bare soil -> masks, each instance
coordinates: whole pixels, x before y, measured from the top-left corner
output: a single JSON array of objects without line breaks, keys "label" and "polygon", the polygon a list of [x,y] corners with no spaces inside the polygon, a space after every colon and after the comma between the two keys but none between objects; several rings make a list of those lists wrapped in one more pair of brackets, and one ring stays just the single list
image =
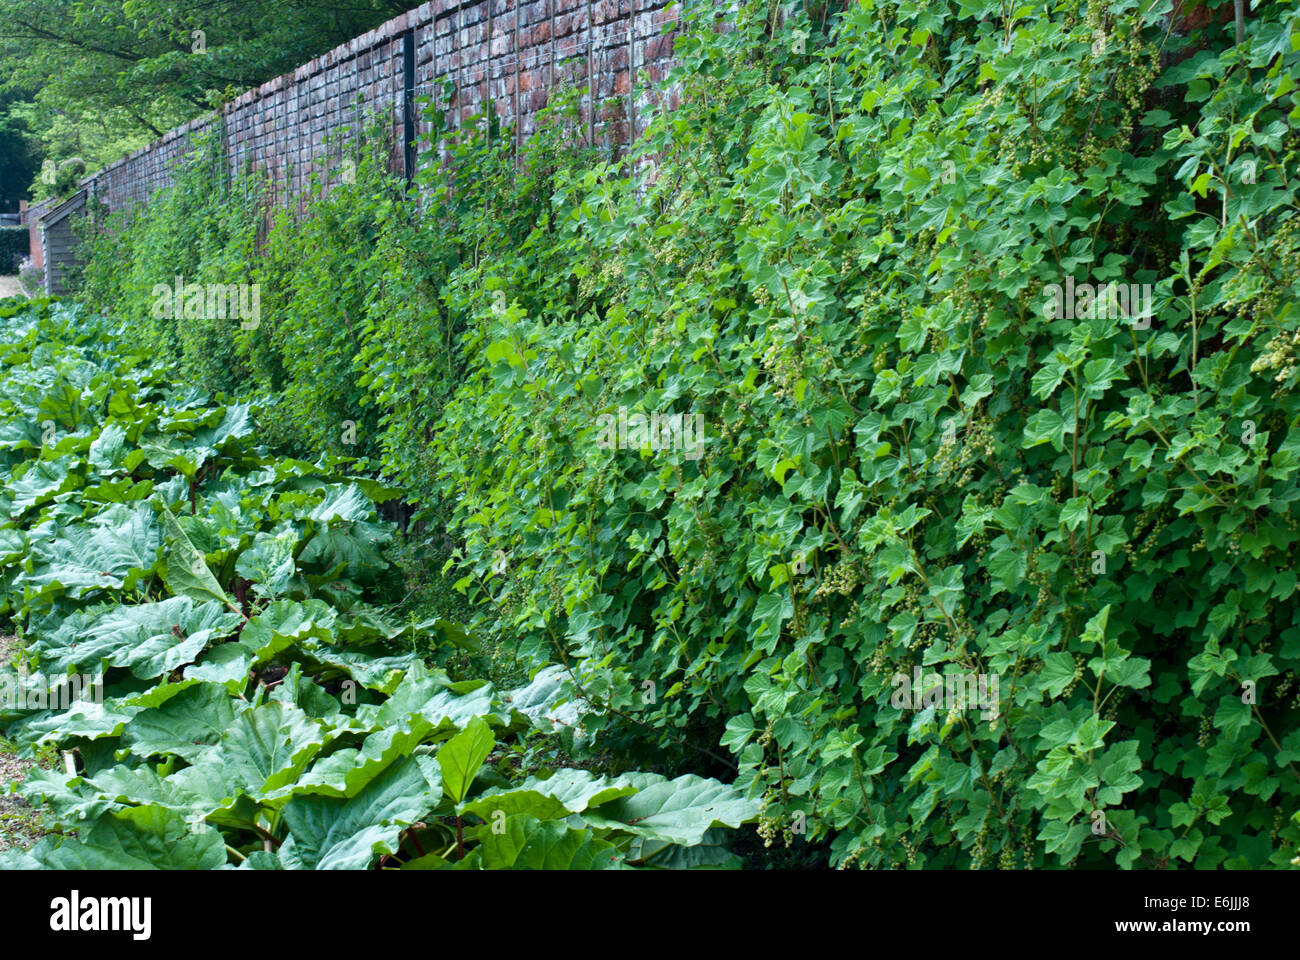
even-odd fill
[{"label": "bare soil", "polygon": [[[19,758],[8,743],[0,738],[0,851],[16,847],[28,848],[44,835],[40,827],[39,811],[33,809],[22,799],[8,795],[10,784],[21,782],[34,762]],[[0,634],[0,666],[8,666],[17,644],[16,638]],[[0,283],[10,278],[0,277]]]}]

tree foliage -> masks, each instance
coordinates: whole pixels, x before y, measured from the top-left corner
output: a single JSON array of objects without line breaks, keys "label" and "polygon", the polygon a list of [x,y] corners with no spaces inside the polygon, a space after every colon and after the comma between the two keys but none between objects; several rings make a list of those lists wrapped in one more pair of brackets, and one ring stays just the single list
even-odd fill
[{"label": "tree foliage", "polygon": [[162,0],[84,0],[72,4],[50,0],[12,0],[0,8],[0,88],[32,92],[28,107],[17,111],[25,119],[29,146],[53,162],[76,155],[96,169],[218,103],[290,70],[419,4],[405,0],[225,0],[198,4],[179,4]]}]

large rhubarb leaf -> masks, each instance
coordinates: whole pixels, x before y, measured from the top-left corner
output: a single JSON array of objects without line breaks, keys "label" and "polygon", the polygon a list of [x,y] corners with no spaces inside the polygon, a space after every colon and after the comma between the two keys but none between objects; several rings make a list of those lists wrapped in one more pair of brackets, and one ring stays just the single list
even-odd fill
[{"label": "large rhubarb leaf", "polygon": [[216,869],[226,862],[225,845],[219,832],[211,827],[192,827],[180,814],[155,806],[147,806],[114,811],[103,815],[79,842],[68,838],[42,840],[29,854],[35,862],[47,869],[84,870],[154,869],[171,870]]},{"label": "large rhubarb leaf", "polygon": [[148,504],[114,504],[88,522],[70,526],[52,540],[34,540],[31,545],[30,559],[31,571],[19,579],[19,583],[42,595],[60,590],[70,597],[81,597],[95,590],[130,590],[143,578],[152,574],[160,558],[162,546],[161,528]]},{"label": "large rhubarb leaf", "polygon": [[595,837],[590,829],[572,827],[561,820],[539,821],[536,817],[521,814],[506,817],[502,826],[487,824],[477,829],[481,842],[466,859],[457,865],[457,869],[561,870],[589,870],[618,869],[622,863],[621,853],[612,843]]},{"label": "large rhubarb leaf", "polygon": [[671,780],[652,774],[636,773],[626,775],[627,781],[639,788],[635,794],[614,800],[582,815],[592,825],[608,827],[678,844],[691,845],[700,843],[713,825],[735,827],[759,815],[760,801],[746,799],[733,787],[693,775],[687,775]]},{"label": "large rhubarb leaf", "polygon": [[243,618],[213,602],[196,602],[185,595],[156,602],[117,607],[95,617],[87,624],[79,620],[62,630],[43,647],[43,663],[56,672],[96,672],[101,663],[126,668],[143,680],[165,675],[182,665],[192,662],[207,645],[230,634]]},{"label": "large rhubarb leaf", "polygon": [[123,732],[123,743],[139,756],[175,755],[191,761],[212,749],[235,720],[236,707],[223,686],[211,683],[200,683],[183,690],[160,706],[142,711],[130,720]]},{"label": "large rhubarb leaf", "polygon": [[352,798],[305,796],[294,797],[283,809],[283,819],[290,832],[290,837],[279,850],[282,861],[290,868],[323,869],[365,869],[379,855],[395,852],[401,830],[423,817],[437,802],[437,795],[414,761],[407,757],[390,766]]}]

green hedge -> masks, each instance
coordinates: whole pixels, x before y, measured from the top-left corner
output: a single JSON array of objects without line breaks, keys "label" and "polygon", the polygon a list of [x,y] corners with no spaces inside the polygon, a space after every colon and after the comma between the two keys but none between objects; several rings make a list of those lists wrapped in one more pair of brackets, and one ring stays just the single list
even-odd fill
[{"label": "green hedge", "polygon": [[0,274],[17,274],[19,264],[22,258],[30,254],[29,228],[25,226],[0,226]]},{"label": "green hedge", "polygon": [[[307,221],[272,233],[267,256],[237,256],[273,290],[270,330],[251,340],[224,330],[232,354],[285,409],[286,432],[315,452],[347,418],[374,432],[373,461],[450,519],[461,588],[484,603],[477,628],[537,659],[565,662],[594,747],[715,771],[734,762],[740,784],[766,801],[762,834],[774,843],[826,842],[836,866],[1285,867],[1298,855],[1300,639],[1295,554],[1300,478],[1295,182],[1300,64],[1285,4],[1253,9],[1241,47],[1219,27],[1169,20],[1172,3],[1019,7],[1012,22],[998,2],[908,3],[802,4],[784,25],[766,4],[744,4],[721,35],[709,15],[679,41],[681,101],[620,164],[586,156],[563,121],[546,130],[517,174],[505,137],[446,136],[449,172],[428,174],[419,208],[380,175],[318,201]],[[918,674],[983,679],[984,704],[905,696],[898,680]],[[143,262],[127,238],[100,260],[98,302],[139,317],[145,304],[111,279],[113,263]],[[703,423],[704,444],[650,441],[636,419],[670,415]],[[230,375],[225,354],[180,343],[181,358],[210,378]],[[1099,285],[1123,284],[1124,311],[1092,309]],[[164,236],[163,205],[134,237]],[[193,269],[230,255],[213,246]]]}]

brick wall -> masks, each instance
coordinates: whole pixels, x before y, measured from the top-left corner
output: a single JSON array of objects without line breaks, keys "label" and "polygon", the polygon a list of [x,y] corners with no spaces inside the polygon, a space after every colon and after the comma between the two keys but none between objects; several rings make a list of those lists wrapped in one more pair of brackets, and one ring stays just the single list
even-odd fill
[{"label": "brick wall", "polygon": [[[408,106],[415,98],[434,95],[456,124],[477,111],[489,95],[503,121],[519,120],[518,136],[527,137],[553,86],[566,81],[584,90],[590,77],[593,96],[583,98],[584,117],[592,140],[610,147],[628,142],[643,127],[652,87],[664,78],[671,64],[673,29],[681,8],[670,0],[433,0],[244,95],[223,108],[227,161],[232,171],[267,171],[283,196],[300,195],[311,173],[331,166],[326,136],[340,130],[355,131],[376,111],[391,122],[395,143],[402,143]],[[190,148],[194,137],[213,125],[211,116],[196,119],[83,181],[110,210],[123,210],[147,201],[154,191],[170,183],[170,163]],[[27,215],[35,245],[40,245],[35,220],[51,209],[49,203],[35,205]],[[416,131],[428,132],[416,106],[413,112]],[[396,171],[405,165],[401,149],[391,160]],[[450,103],[443,90],[450,84]]]}]

